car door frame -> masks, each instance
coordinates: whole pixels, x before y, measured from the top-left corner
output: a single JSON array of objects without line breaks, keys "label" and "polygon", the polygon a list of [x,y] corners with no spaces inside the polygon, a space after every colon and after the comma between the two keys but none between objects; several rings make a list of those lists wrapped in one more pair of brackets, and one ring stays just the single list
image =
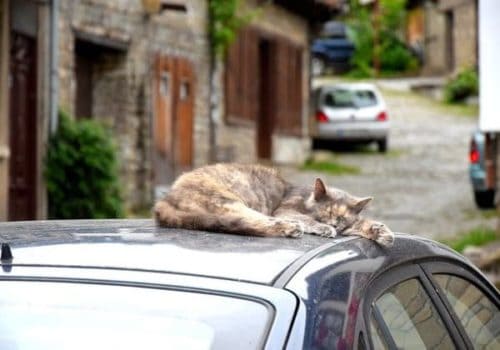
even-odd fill
[{"label": "car door frame", "polygon": [[445,261],[441,261],[437,262],[425,262],[420,264],[421,267],[434,287],[442,303],[445,307],[450,315],[456,327],[464,339],[464,340],[470,349],[475,349],[453,308],[445,296],[442,289],[432,276],[435,274],[445,274],[455,276],[463,279],[470,283],[480,290],[494,304],[500,309],[500,299],[499,295],[494,293],[495,287],[477,272],[469,268],[470,267],[455,264]]},{"label": "car door frame", "polygon": [[[457,349],[470,349],[468,339],[464,338],[448,310],[442,301],[435,286],[421,265],[423,262],[414,262],[412,263],[398,266],[384,272],[383,274],[376,277],[367,289],[368,292],[363,303],[363,318],[365,323],[363,334],[364,338],[364,343],[369,345],[369,349],[374,349],[372,335],[370,328],[370,322],[372,310],[376,310],[375,301],[385,292],[390,288],[405,281],[415,278],[420,282],[442,320],[445,328]],[[378,312],[374,312],[374,317],[383,334],[384,340],[389,349],[397,349],[393,338],[390,334],[384,321]]]}]

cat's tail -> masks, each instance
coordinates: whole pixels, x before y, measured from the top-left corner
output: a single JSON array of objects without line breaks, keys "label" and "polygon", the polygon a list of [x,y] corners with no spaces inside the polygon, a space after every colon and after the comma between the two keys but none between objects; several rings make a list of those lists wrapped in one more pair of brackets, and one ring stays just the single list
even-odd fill
[{"label": "cat's tail", "polygon": [[228,231],[223,219],[219,217],[205,213],[201,214],[193,212],[186,212],[175,207],[165,200],[159,200],[155,205],[153,210],[155,219],[157,224],[162,227],[179,228],[197,230],[209,230],[207,231],[221,230]]}]

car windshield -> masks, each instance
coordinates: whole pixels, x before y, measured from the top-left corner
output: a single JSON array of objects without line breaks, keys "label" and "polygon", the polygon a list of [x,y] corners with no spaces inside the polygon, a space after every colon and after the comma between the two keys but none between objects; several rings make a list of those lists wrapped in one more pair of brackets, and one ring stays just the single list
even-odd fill
[{"label": "car windshield", "polygon": [[377,104],[377,100],[376,96],[374,92],[370,90],[358,90],[340,89],[336,89],[331,91],[326,92],[324,96],[324,105],[331,108],[347,108],[351,107],[360,108],[369,107],[373,106]]},{"label": "car windshield", "polygon": [[90,349],[256,349],[262,348],[267,332],[267,325],[272,314],[266,305],[256,302],[233,297],[191,292],[118,286],[66,283],[26,282],[2,281],[0,285],[0,307],[2,311],[0,322],[0,342],[2,350],[21,349],[25,350]]}]

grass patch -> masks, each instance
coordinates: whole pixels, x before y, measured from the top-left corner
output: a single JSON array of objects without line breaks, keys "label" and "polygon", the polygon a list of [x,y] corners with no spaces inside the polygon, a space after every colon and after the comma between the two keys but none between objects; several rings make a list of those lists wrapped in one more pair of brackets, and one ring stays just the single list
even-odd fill
[{"label": "grass patch", "polygon": [[317,171],[326,173],[334,175],[355,174],[362,173],[359,167],[352,166],[343,164],[333,161],[321,161],[307,160],[304,164],[300,169],[306,171]]},{"label": "grass patch", "polygon": [[396,90],[385,88],[380,88],[384,96],[389,97],[412,99],[416,101],[420,104],[426,106],[430,108],[436,108],[441,114],[450,115],[454,115],[468,117],[478,117],[479,113],[479,106],[476,104],[454,103],[449,103],[442,101],[436,100],[432,98],[416,92],[410,91],[404,91]]},{"label": "grass patch", "polygon": [[460,253],[468,246],[481,246],[496,240],[500,239],[495,230],[488,228],[482,227],[478,227],[468,232],[461,234],[459,238],[452,240],[440,241]]}]

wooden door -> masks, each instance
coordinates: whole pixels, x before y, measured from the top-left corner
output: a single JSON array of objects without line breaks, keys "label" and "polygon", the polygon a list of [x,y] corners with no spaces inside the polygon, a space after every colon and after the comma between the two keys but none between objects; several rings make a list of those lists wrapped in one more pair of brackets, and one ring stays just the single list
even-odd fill
[{"label": "wooden door", "polygon": [[178,172],[188,170],[192,167],[193,149],[193,123],[194,101],[194,84],[195,84],[193,71],[190,62],[185,59],[176,59],[176,81],[174,94],[175,108],[175,117],[174,121],[175,125],[174,146],[175,157],[174,157]]},{"label": "wooden door", "polygon": [[11,37],[10,64],[10,110],[9,114],[10,122],[10,146],[11,152],[9,176],[9,220],[27,220],[36,218],[36,185],[37,135],[36,128],[37,124],[36,111],[36,40],[23,34],[12,32]]},{"label": "wooden door", "polygon": [[168,184],[181,172],[191,168],[193,155],[193,122],[195,81],[191,63],[187,59],[167,56],[157,56],[156,62],[154,131],[154,164],[155,184]]}]

